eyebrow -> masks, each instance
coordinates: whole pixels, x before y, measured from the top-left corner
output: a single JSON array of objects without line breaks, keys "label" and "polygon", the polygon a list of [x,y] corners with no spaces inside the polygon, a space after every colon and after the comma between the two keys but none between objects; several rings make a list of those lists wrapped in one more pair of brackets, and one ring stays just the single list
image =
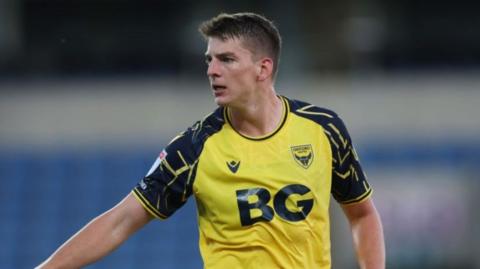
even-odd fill
[{"label": "eyebrow", "polygon": [[[214,54],[213,56],[218,58],[223,57],[235,57],[236,55],[232,52],[226,52],[222,53]],[[211,57],[211,55],[209,53],[205,53],[205,57]]]}]

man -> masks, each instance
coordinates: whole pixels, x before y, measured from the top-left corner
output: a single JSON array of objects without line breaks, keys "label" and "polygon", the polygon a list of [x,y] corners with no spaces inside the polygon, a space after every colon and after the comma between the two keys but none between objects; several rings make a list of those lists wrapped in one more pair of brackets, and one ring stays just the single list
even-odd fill
[{"label": "man", "polygon": [[250,13],[222,14],[202,24],[200,30],[208,42],[206,54],[207,71],[215,101],[219,106],[215,111],[173,139],[161,153],[149,172],[127,197],[116,206],[92,221],[63,245],[38,268],[77,268],[93,262],[106,255],[153,218],[166,219],[184,204],[189,196],[194,195],[197,203],[200,232],[200,248],[205,268],[331,268],[328,207],[331,194],[340,202],[351,227],[358,261],[361,268],[384,268],[385,260],[383,234],[380,219],[370,197],[372,191],[367,183],[345,126],[334,112],[278,95],[274,91],[274,81],[279,59],[281,43],[280,35],[272,22],[261,16]]}]

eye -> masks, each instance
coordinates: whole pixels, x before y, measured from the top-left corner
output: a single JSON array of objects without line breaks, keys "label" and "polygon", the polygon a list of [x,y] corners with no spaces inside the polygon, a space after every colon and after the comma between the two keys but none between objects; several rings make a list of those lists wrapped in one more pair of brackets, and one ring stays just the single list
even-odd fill
[{"label": "eye", "polygon": [[205,62],[208,66],[212,60],[213,59],[209,56],[206,56],[205,61]]},{"label": "eye", "polygon": [[234,58],[230,57],[222,57],[220,60],[225,63],[230,63],[234,61]]}]

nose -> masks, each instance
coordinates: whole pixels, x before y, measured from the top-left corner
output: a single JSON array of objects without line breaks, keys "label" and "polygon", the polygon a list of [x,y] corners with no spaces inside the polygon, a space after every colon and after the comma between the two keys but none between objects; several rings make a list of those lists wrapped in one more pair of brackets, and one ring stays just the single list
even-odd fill
[{"label": "nose", "polygon": [[220,76],[220,72],[218,64],[216,60],[214,59],[213,59],[209,62],[207,72],[207,76],[212,77],[216,77]]}]

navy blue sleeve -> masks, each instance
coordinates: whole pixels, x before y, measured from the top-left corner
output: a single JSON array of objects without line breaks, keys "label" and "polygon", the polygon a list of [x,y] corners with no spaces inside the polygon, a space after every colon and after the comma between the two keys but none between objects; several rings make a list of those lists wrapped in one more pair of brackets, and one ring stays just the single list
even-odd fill
[{"label": "navy blue sleeve", "polygon": [[333,118],[325,127],[325,132],[329,137],[332,144],[333,169],[332,172],[332,195],[339,203],[346,204],[360,202],[369,197],[372,191],[367,181],[364,173],[360,164],[358,156],[353,145],[352,140],[342,120],[338,116]]},{"label": "navy blue sleeve", "polygon": [[162,219],[169,217],[178,209],[183,206],[192,192],[192,186],[195,174],[198,156],[195,151],[195,148],[192,142],[192,136],[193,132],[192,127],[172,140],[168,146],[162,151],[150,170],[147,174],[137,185],[133,190],[135,197],[139,200],[146,210],[155,217]]},{"label": "navy blue sleeve", "polygon": [[220,130],[224,124],[222,107],[220,108],[202,120],[197,122],[191,127],[173,139],[161,153],[147,174],[137,185],[132,191],[134,195],[147,211],[155,217],[162,219],[168,218],[177,210],[184,205],[188,198],[192,193],[193,184],[195,179],[198,161],[205,142],[209,137]]}]

